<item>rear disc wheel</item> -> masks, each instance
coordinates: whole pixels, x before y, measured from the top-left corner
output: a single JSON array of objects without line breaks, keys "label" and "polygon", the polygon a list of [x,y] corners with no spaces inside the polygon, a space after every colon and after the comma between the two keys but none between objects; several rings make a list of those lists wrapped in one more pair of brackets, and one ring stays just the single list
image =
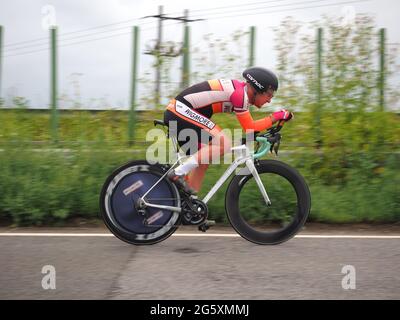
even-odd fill
[{"label": "rear disc wheel", "polygon": [[[152,165],[145,161],[133,161],[115,170],[107,179],[103,186],[100,196],[100,207],[103,220],[111,232],[120,239],[131,244],[139,245],[144,244],[153,244],[164,240],[170,236],[177,228],[181,222],[181,218],[179,213],[168,210],[148,207],[142,212],[139,210],[137,204],[139,199],[159,180],[166,171],[167,167],[156,164]],[[167,179],[163,179],[146,197],[146,201],[151,203],[156,204],[180,207],[180,197],[176,186]]]}]

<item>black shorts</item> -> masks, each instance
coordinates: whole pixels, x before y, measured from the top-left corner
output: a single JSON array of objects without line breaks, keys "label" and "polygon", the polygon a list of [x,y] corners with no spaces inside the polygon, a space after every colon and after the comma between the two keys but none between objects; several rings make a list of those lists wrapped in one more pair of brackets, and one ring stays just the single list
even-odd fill
[{"label": "black shorts", "polygon": [[186,105],[186,112],[182,112],[175,108],[175,101],[173,101],[164,112],[164,121],[169,127],[169,132],[170,136],[177,136],[178,144],[187,155],[192,155],[200,149],[202,144],[208,144],[217,133],[222,130],[208,118],[203,115],[199,112],[193,109],[188,110]]}]

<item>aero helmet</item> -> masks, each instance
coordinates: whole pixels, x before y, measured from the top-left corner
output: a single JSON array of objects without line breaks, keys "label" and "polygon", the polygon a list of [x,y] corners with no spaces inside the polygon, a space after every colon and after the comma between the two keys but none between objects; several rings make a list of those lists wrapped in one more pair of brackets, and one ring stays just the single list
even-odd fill
[{"label": "aero helmet", "polygon": [[252,67],[245,70],[242,75],[247,81],[257,92],[262,93],[270,89],[276,91],[278,88],[278,79],[276,75],[271,71],[267,69],[259,67]]}]

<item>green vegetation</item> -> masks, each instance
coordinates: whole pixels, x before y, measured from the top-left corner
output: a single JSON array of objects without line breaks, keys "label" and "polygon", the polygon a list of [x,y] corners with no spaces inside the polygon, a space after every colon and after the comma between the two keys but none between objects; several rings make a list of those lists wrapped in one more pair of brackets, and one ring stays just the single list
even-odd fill
[{"label": "green vegetation", "polygon": [[[137,142],[129,148],[127,139],[127,113],[106,111],[98,113],[76,112],[61,114],[60,141],[53,144],[48,133],[49,115],[41,112],[25,110],[8,111],[0,110],[0,116],[3,124],[0,129],[0,219],[19,225],[58,224],[73,217],[95,218],[99,215],[98,202],[99,191],[106,177],[116,167],[131,160],[146,158],[146,148],[154,142],[144,143],[146,134],[153,126],[151,119],[162,118],[162,112],[158,111],[138,113]],[[358,130],[352,120],[346,127],[351,132],[340,135],[333,129],[341,126],[341,119],[346,117],[345,113],[323,117],[325,144],[322,149],[316,149],[309,143],[313,130],[307,113],[297,113],[295,119],[284,127],[280,159],[296,167],[306,178],[312,193],[312,205],[311,220],[327,222],[381,222],[400,221],[400,178],[398,146],[400,142],[400,120],[394,113],[368,114],[363,131]],[[213,218],[226,222],[224,204],[225,184],[210,202],[210,211]],[[211,165],[205,181],[202,196],[222,173],[226,165]],[[232,128],[237,125],[233,115],[217,115],[215,119],[223,128]],[[386,122],[384,132],[378,131],[377,117]],[[381,133],[386,139],[382,146],[377,138]],[[255,113],[255,118],[263,117],[264,113]],[[254,216],[260,216],[261,212],[254,211]],[[31,137],[37,141],[30,141]]]},{"label": "green vegetation", "polygon": [[[386,54],[385,81],[380,76],[379,63],[379,33],[371,18],[358,14],[353,24],[344,24],[338,19],[325,18],[311,25],[309,31],[292,19],[286,19],[276,31],[277,70],[280,78],[280,88],[273,105],[283,106],[295,111],[295,118],[284,127],[280,159],[297,168],[309,184],[312,196],[312,207],[310,220],[335,223],[358,222],[400,222],[400,119],[398,114],[384,110],[399,98],[399,90],[389,86],[389,79],[398,69],[394,62],[396,52],[391,51]],[[113,169],[128,161],[145,158],[146,150],[153,142],[146,142],[146,135],[153,126],[152,119],[163,119],[162,111],[136,112],[134,141],[128,141],[128,113],[119,111],[90,112],[86,111],[61,111],[59,117],[58,141],[53,141],[50,132],[50,112],[26,110],[28,101],[21,97],[14,99],[14,110],[0,109],[0,219],[19,225],[61,223],[72,217],[95,218],[99,215],[98,198],[102,183]],[[205,80],[216,70],[235,75],[240,68],[238,62],[241,56],[232,55],[232,59],[225,59],[228,64],[215,69],[211,62],[206,75],[198,73],[192,79]],[[211,216],[219,221],[226,221],[224,210],[225,185],[209,203]],[[222,173],[226,165],[213,165],[209,169],[201,195],[203,195]],[[323,28],[321,57],[322,61],[321,79],[317,75],[315,30],[318,26]],[[212,118],[223,128],[239,128],[234,115],[218,114]],[[219,41],[209,48],[219,48],[229,55],[231,48]],[[255,220],[263,220],[256,206],[250,216]],[[378,86],[385,86],[385,100],[383,105]],[[255,119],[265,116],[265,112],[252,113]],[[244,38],[239,32],[233,42]],[[249,192],[249,204],[254,200]],[[273,108],[267,108],[269,114]]]}]

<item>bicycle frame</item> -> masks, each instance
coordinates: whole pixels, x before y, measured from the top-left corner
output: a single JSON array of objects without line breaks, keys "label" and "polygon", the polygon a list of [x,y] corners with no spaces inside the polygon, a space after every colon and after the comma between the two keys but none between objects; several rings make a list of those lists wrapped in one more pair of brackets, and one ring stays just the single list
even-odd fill
[{"label": "bicycle frame", "polygon": [[[244,164],[247,166],[240,170],[238,174],[241,175],[248,174],[249,171],[253,176],[267,205],[270,206],[271,202],[257,171],[253,160],[261,157],[267,153],[271,145],[265,137],[257,137],[256,140],[261,143],[259,152],[253,154],[245,144],[230,149],[233,151],[240,151],[239,155],[227,169],[208,193],[202,200],[206,204],[230,176],[240,165]],[[181,212],[181,208],[179,207],[168,206],[150,203],[145,200],[146,195],[173,169],[183,158],[187,158],[187,156],[182,156],[179,152],[178,148],[176,148],[177,152],[177,160],[171,167],[139,200],[144,207],[150,207],[168,210],[175,212]],[[175,147],[177,145],[176,137],[171,137],[171,138]]]}]

